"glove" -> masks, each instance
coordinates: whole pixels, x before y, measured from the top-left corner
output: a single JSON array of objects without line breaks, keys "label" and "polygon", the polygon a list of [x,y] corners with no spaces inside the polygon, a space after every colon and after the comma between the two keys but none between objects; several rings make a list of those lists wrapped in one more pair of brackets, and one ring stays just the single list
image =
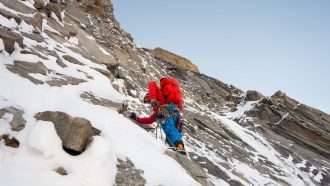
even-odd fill
[{"label": "glove", "polygon": [[149,103],[150,102],[149,97],[149,93],[147,93],[144,97],[143,99],[143,103]]},{"label": "glove", "polygon": [[135,121],[137,120],[137,114],[135,113],[130,113],[129,116],[129,118]]},{"label": "glove", "polygon": [[151,106],[154,108],[158,108],[160,106],[157,100],[152,100],[151,102]]}]

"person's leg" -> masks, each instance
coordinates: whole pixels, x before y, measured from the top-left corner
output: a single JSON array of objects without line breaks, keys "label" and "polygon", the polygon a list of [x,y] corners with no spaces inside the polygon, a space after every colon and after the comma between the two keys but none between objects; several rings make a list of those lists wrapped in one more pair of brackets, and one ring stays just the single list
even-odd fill
[{"label": "person's leg", "polygon": [[182,137],[180,133],[176,127],[175,127],[173,118],[171,117],[167,119],[166,123],[162,125],[163,130],[171,145],[177,146],[178,143],[182,143]]}]

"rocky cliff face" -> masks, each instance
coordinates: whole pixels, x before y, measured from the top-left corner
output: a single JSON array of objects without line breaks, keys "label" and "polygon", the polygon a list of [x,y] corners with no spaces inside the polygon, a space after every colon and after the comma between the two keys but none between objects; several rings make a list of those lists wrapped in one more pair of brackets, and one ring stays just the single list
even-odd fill
[{"label": "rocky cliff face", "polygon": [[[58,111],[63,115],[69,112],[70,117],[81,118],[88,123],[88,139],[92,134],[92,126],[101,126],[90,113],[97,115],[105,109],[112,109],[121,112],[125,109],[144,114],[151,112],[149,108],[138,100],[147,90],[147,82],[169,76],[174,77],[180,82],[185,98],[185,109],[183,115],[187,121],[184,127],[184,137],[190,159],[207,171],[207,179],[215,185],[330,185],[330,116],[327,114],[298,102],[279,91],[270,97],[266,97],[255,91],[244,91],[198,72],[198,68],[185,59],[162,49],[149,50],[138,47],[133,41],[132,36],[124,31],[114,17],[111,1],[103,0],[81,0],[53,1],[35,0],[23,1],[1,0],[0,9],[1,24],[0,41],[1,59],[5,61],[1,67],[5,74],[14,74],[16,79],[24,83],[29,82],[37,89],[43,87],[50,91],[52,95],[40,96],[40,103],[52,103],[54,91],[61,96],[73,91],[78,97],[73,99],[88,104],[91,109],[87,114],[89,118],[81,116],[84,111],[77,108],[56,106],[60,110],[50,110],[54,114]],[[5,83],[8,79],[2,79],[0,86],[4,91],[0,91],[0,121],[11,126],[11,139],[20,135],[20,131],[26,133],[24,126],[34,121],[37,113],[49,113],[42,104],[32,103],[31,107],[22,106],[35,95],[26,96],[27,99],[11,100],[11,94],[17,91],[17,87],[9,86]],[[131,161],[129,171],[122,171],[119,167],[119,173],[124,172],[125,176],[119,175],[117,184],[135,183],[126,179],[138,178],[137,185],[148,183],[148,179],[141,176],[143,171],[134,168]],[[106,92],[109,83],[119,94],[126,97],[125,108],[121,107],[123,102],[102,94],[99,90]],[[2,131],[0,140],[9,139]],[[119,164],[124,164],[126,160],[119,160]],[[42,121],[53,121],[47,117]],[[131,177],[127,174],[135,175]]]}]

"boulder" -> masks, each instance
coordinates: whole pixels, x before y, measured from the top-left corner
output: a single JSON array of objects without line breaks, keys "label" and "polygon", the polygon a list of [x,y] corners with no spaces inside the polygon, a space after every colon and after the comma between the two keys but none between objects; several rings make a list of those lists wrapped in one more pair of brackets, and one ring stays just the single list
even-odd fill
[{"label": "boulder", "polygon": [[246,95],[244,99],[246,101],[257,101],[265,97],[260,93],[254,90],[250,90],[246,92]]},{"label": "boulder", "polygon": [[77,117],[73,117],[63,112],[56,112],[47,111],[43,112],[40,112],[35,115],[36,120],[48,121],[53,122],[57,133],[62,141],[63,147],[69,154],[77,155],[83,152],[86,146],[90,142],[92,135],[97,135],[101,132],[97,129],[93,128],[89,120],[82,118]]},{"label": "boulder", "polygon": [[199,71],[198,67],[189,60],[181,56],[180,56],[168,51],[161,48],[156,48],[154,49],[149,51],[153,56],[161,60],[169,62],[175,65],[184,70],[187,70],[195,72],[199,72]]}]

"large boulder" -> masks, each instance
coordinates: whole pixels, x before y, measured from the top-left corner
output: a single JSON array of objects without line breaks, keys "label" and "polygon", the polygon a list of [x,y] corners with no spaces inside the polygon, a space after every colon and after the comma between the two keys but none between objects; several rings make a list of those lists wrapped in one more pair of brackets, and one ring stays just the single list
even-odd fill
[{"label": "large boulder", "polygon": [[83,152],[86,146],[90,142],[92,135],[97,135],[101,132],[97,129],[93,128],[90,121],[83,118],[76,117],[72,117],[64,112],[56,112],[47,111],[43,112],[40,112],[35,115],[36,120],[48,121],[53,122],[57,133],[62,141],[63,146],[64,150],[65,150],[71,154],[78,154]]}]

